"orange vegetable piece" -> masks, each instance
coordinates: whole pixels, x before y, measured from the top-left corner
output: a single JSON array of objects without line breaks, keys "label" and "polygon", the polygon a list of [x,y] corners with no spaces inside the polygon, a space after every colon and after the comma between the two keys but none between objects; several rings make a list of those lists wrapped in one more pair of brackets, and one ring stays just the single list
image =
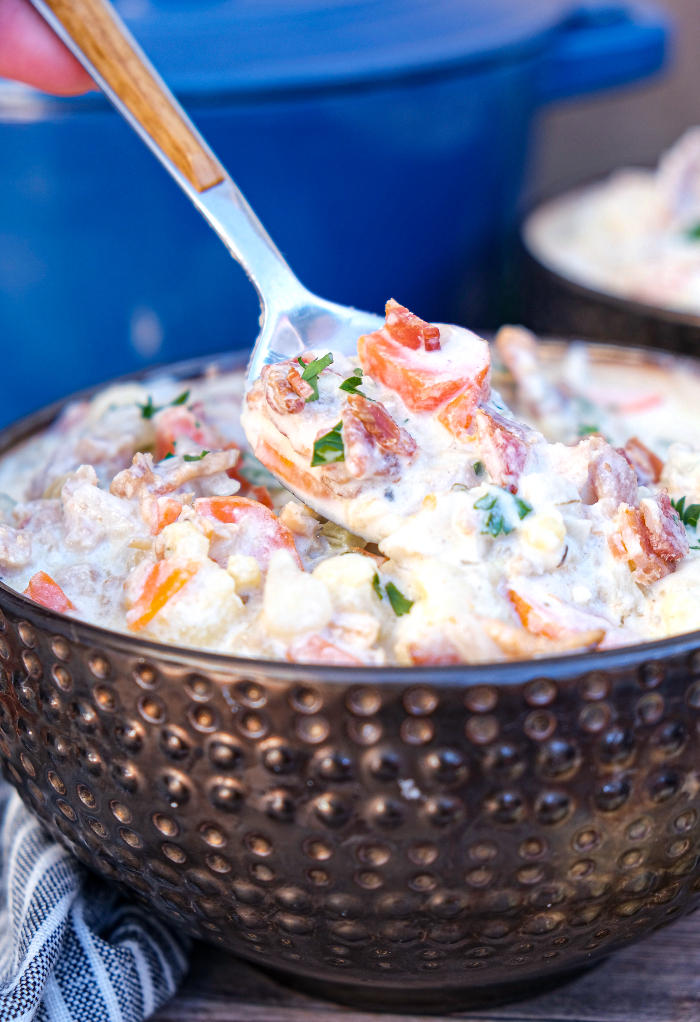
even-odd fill
[{"label": "orange vegetable piece", "polygon": [[155,417],[156,439],[155,452],[154,456],[156,461],[162,460],[166,455],[175,453],[175,441],[179,438],[185,436],[202,445],[203,449],[210,449],[218,445],[212,442],[212,438],[199,423],[192,411],[183,406],[167,407]]},{"label": "orange vegetable piece", "polygon": [[171,597],[181,590],[185,585],[198,571],[197,561],[187,561],[165,560],[154,564],[147,575],[140,595],[126,615],[128,627],[133,631],[138,631],[146,626]]},{"label": "orange vegetable piece", "polygon": [[159,498],[156,505],[156,514],[152,529],[153,534],[159,534],[166,526],[174,523],[178,519],[182,509],[182,504],[175,499],[167,498]]},{"label": "orange vegetable piece", "polygon": [[463,442],[474,436],[475,428],[473,422],[473,416],[477,406],[481,391],[475,388],[459,395],[442,408],[438,415],[438,420],[459,440]]},{"label": "orange vegetable piece", "polygon": [[194,510],[198,515],[225,523],[230,523],[248,526],[241,538],[250,551],[263,568],[267,566],[272,555],[277,549],[286,549],[292,554],[298,565],[302,567],[300,558],[295,546],[292,533],[274,514],[271,510],[260,503],[251,499],[237,496],[215,496],[196,499],[194,503]]},{"label": "orange vegetable piece", "polygon": [[[433,411],[465,392],[473,392],[478,398],[486,396],[490,363],[487,343],[474,338],[456,337],[447,348],[439,349],[429,346],[429,337],[422,346],[407,346],[408,328],[402,319],[401,329],[388,323],[381,330],[359,337],[358,352],[363,372],[397,392],[411,412]],[[412,327],[414,338],[421,331],[438,330],[413,317],[422,327]]]},{"label": "orange vegetable piece", "polygon": [[319,663],[337,666],[362,666],[362,661],[351,654],[329,642],[316,633],[313,633],[295,641],[289,649],[287,657],[291,662],[300,663]]},{"label": "orange vegetable piece", "polygon": [[508,591],[508,595],[523,626],[531,633],[546,636],[553,639],[559,638],[568,631],[560,622],[542,615],[536,608],[512,589]]},{"label": "orange vegetable piece", "polygon": [[255,457],[270,471],[287,483],[292,491],[301,494],[305,494],[309,497],[324,500],[335,500],[337,495],[316,475],[300,467],[294,462],[283,455],[265,439],[260,439],[257,444],[255,450]]},{"label": "orange vegetable piece", "polygon": [[60,587],[47,573],[40,571],[32,576],[24,593],[32,600],[50,609],[60,613],[76,609]]}]

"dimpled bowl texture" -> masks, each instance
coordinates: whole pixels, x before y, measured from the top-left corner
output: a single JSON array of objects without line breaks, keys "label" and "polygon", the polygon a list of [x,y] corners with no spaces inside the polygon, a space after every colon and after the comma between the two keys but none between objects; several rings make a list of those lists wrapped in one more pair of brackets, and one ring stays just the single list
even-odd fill
[{"label": "dimpled bowl texture", "polygon": [[[255,661],[168,647],[107,631],[49,611],[0,584],[0,754],[5,774],[49,832],[90,868],[116,882],[172,925],[262,965],[316,983],[332,996],[418,1006],[423,998],[473,997],[485,989],[522,993],[530,983],[579,969],[690,911],[700,899],[700,633],[610,652],[520,663],[463,667],[355,669]],[[56,406],[0,433],[1,449],[52,420]],[[202,360],[172,370],[184,377],[205,367]]]}]

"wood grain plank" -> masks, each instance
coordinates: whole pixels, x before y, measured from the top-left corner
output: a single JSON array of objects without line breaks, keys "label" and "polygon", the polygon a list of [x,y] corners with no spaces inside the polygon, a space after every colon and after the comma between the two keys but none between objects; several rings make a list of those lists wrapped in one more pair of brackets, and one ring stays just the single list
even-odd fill
[{"label": "wood grain plank", "polygon": [[[462,1019],[471,1022],[700,1022],[700,911],[614,956],[572,982],[531,999],[488,1010],[458,1012],[439,1018]],[[154,1022],[438,1022],[438,1016],[377,1014],[336,1006],[289,989],[247,963],[202,945],[194,953],[191,971],[181,992],[154,1017]]]},{"label": "wood grain plank", "polygon": [[203,146],[119,28],[112,15],[109,5],[102,0],[44,0],[47,5],[98,71],[163,152],[197,190],[201,193],[224,179],[224,170]]}]

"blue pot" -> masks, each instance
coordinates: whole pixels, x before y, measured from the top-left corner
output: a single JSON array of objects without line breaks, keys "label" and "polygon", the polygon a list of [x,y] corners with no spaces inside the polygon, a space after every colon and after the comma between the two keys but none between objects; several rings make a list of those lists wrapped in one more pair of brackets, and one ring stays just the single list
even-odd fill
[{"label": "blue pot", "polygon": [[[656,11],[637,4],[576,10],[561,0],[193,0],[120,0],[130,26],[234,177],[304,284],[324,297],[378,312],[392,296],[427,318],[483,325],[498,276],[505,242],[515,223],[533,113],[544,102],[627,82],[657,70],[663,64],[667,27]],[[60,101],[8,83],[0,87],[0,332],[5,369],[0,380],[1,424],[69,391],[144,365],[253,344],[257,328],[258,302],[245,276],[139,140],[99,95]]]}]

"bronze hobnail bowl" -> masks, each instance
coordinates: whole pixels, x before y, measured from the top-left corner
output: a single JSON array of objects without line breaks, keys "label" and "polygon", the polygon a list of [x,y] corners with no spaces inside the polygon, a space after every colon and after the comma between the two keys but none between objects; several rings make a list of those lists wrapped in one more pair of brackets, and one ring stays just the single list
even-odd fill
[{"label": "bronze hobnail bowl", "polygon": [[[151,907],[172,925],[263,966],[312,981],[332,996],[381,1004],[466,1003],[479,991],[522,992],[535,981],[579,969],[689,912],[700,899],[700,632],[609,652],[499,665],[422,668],[332,668],[250,660],[160,645],[95,627],[45,609],[0,583],[0,751],[4,772],[47,830],[87,865]],[[59,405],[0,432],[0,451],[52,421]],[[181,378],[203,370],[205,359],[169,370]]]}]

